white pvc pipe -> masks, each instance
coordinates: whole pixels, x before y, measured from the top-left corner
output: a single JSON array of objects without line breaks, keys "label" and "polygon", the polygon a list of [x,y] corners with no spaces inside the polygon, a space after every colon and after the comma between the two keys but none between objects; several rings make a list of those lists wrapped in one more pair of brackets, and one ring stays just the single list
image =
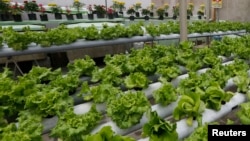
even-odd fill
[{"label": "white pvc pipe", "polygon": [[[118,134],[125,135],[142,127],[147,121],[145,120],[141,120],[140,123],[130,128],[126,129],[121,129],[112,121],[99,125],[90,133],[95,133],[99,131],[102,127],[107,126],[111,126],[114,132],[116,132]],[[152,110],[157,112],[160,117],[164,118],[171,115],[173,111],[175,106],[177,105],[178,101],[177,99],[177,101],[173,102],[169,105],[167,107],[163,107],[159,104],[152,106]],[[185,74],[179,77],[177,78],[182,79],[188,77],[188,74]],[[232,85],[234,85],[229,83],[231,82],[226,83],[230,86]],[[179,82],[181,80],[177,80],[177,79],[175,80]],[[141,119],[145,119],[145,117],[144,117]],[[232,80],[231,83],[234,83],[233,82]],[[208,70],[206,69],[205,69],[203,70]]]},{"label": "white pvc pipe", "polygon": [[[238,93],[234,93],[236,94],[231,98],[229,102],[228,102],[224,105],[222,105],[220,110],[218,111],[217,111],[210,109],[205,109],[205,110],[202,114],[202,123],[204,124],[207,122],[211,122],[215,121],[224,116],[230,112],[231,112],[234,107],[246,101],[247,100],[245,94]],[[186,123],[186,119],[183,119],[175,123],[177,123],[177,128],[176,130],[178,134],[178,138],[181,139],[185,138],[186,137],[192,133],[198,125],[197,121],[194,121],[192,126],[188,126]],[[149,141],[149,140],[148,136],[147,138],[140,139],[137,141]]]},{"label": "white pvc pipe", "polygon": [[234,58],[234,56],[227,57],[223,56],[219,56],[217,57],[221,58],[223,63],[230,61],[232,61]]},{"label": "white pvc pipe", "polygon": [[[140,120],[142,121],[138,124],[130,128],[126,129],[121,129],[112,121],[102,124],[96,127],[91,133],[95,133],[99,131],[102,127],[107,126],[111,126],[114,132],[116,132],[118,134],[124,135],[129,133],[140,128],[138,127],[139,125],[141,129],[141,127],[147,122],[144,120]],[[152,106],[152,110],[156,110],[159,115],[159,116],[163,118],[171,115],[173,111],[175,106],[176,106],[178,101],[175,101],[166,107],[166,109],[162,108],[161,108],[160,104],[155,104],[157,105]],[[184,75],[177,77],[178,78],[174,80],[177,81],[175,82],[176,86],[178,84],[176,82],[179,82],[182,79],[188,77],[188,74],[184,74]],[[198,71],[200,71],[200,73],[203,73],[208,69],[206,68]],[[233,81],[232,80],[230,84],[230,82],[226,83],[230,86],[233,85]],[[234,62],[232,61],[228,63],[225,64],[229,64]],[[144,119],[145,119],[145,117],[141,118]],[[229,86],[224,86],[227,87]],[[173,106],[174,104],[174,108]],[[163,109],[165,110],[162,110]]]},{"label": "white pvc pipe", "polygon": [[[202,116],[202,120],[203,124],[207,122],[210,122],[215,121],[220,118],[224,116],[233,110],[231,109],[238,105],[245,102],[247,100],[245,94],[237,93],[231,98],[231,100],[221,107],[220,111],[210,110],[212,109],[207,109],[203,112]],[[177,129],[176,129],[180,140],[186,137],[193,132],[196,127],[198,126],[197,122],[191,127],[187,126],[186,121],[186,119],[184,119],[182,120],[177,122]]]},{"label": "white pvc pipe", "polygon": [[[92,105],[92,102],[87,102],[82,104],[74,106],[74,112],[77,114],[82,114],[87,113],[90,109]],[[153,91],[158,89],[160,88],[162,84],[159,82],[154,83],[150,84],[148,88],[144,89],[143,91],[148,98],[151,98],[152,96]],[[44,122],[45,127],[44,132],[45,132],[54,127],[58,119],[56,118],[52,118],[48,119],[44,119],[43,124]],[[188,74],[184,74],[177,77],[178,78],[173,79],[171,83],[176,87],[178,86],[179,82],[183,79],[187,78],[188,76]],[[97,104],[97,110],[103,113],[105,113],[106,108],[106,104]],[[165,117],[171,114],[167,114],[172,112],[173,109],[168,110],[170,111],[163,110],[167,113],[159,113],[157,114],[163,115],[160,117]],[[161,109],[165,109],[169,109],[168,106],[163,108],[159,105],[154,105],[154,107],[158,107],[161,112]],[[209,68],[203,68],[205,69],[198,70],[198,73],[203,73]],[[234,62],[232,61],[230,61],[223,64],[229,64]],[[133,130],[133,128],[137,128],[140,124],[135,127],[132,127],[131,130]],[[108,123],[113,125],[113,123],[110,122]],[[120,131],[119,129],[117,132]],[[171,104],[170,107],[172,107]],[[182,68],[181,66],[180,68]],[[230,84],[229,82],[228,84]],[[175,101],[174,103],[176,103]],[[183,69],[184,71],[184,68]],[[55,124],[52,124],[53,123]]]},{"label": "white pvc pipe", "polygon": [[[228,58],[223,56],[219,56],[217,57],[222,58],[222,62],[224,63],[228,62],[232,63],[233,57],[232,55],[232,57],[228,57]],[[83,102],[82,98],[78,97],[75,93],[73,96],[72,94],[72,97],[77,105],[78,104],[81,102],[82,104]],[[184,74],[188,72],[186,68],[183,66],[178,66],[181,72],[181,74],[183,74],[185,75],[181,77],[184,78],[188,77]],[[88,81],[92,78],[88,77],[83,77],[82,76],[81,81]],[[204,68],[200,70],[198,70],[198,73],[202,73],[206,71],[209,68]],[[154,81],[156,80],[158,76],[151,76],[147,79],[150,79]],[[174,79],[173,82],[174,86],[177,86],[177,83],[180,83],[178,82]],[[153,96],[148,96],[146,97],[150,98]],[[150,88],[150,85],[149,86]]]},{"label": "white pvc pipe", "polygon": [[[124,135],[125,135],[139,129],[147,122],[147,118],[145,114],[141,117],[140,123],[139,123],[135,125],[130,128],[126,129],[121,129],[117,126],[115,122],[111,121],[105,123],[97,126],[96,128],[91,131],[91,134],[93,134],[97,132],[102,128],[105,126],[111,126],[113,131],[117,134]],[[152,108],[153,111],[157,111],[158,115],[162,117],[166,117],[172,114],[174,107],[176,107],[178,101],[174,101],[176,102],[173,102],[166,107],[162,106],[159,104],[153,105]]]}]

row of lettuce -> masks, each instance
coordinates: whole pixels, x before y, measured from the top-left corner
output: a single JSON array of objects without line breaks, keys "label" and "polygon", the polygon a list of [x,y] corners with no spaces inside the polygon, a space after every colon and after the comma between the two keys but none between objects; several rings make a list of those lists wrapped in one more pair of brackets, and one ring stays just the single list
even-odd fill
[{"label": "row of lettuce", "polygon": [[[186,41],[177,46],[169,46],[157,45],[153,47],[146,47],[140,50],[133,50],[128,54],[106,55],[104,61],[106,65],[100,69],[91,58],[87,56],[82,59],[78,59],[68,64],[66,74],[60,69],[52,70],[49,68],[34,66],[29,73],[14,78],[11,71],[6,68],[0,75],[0,124],[0,140],[5,141],[14,140],[35,141],[43,140],[41,136],[43,129],[42,119],[47,117],[58,116],[59,119],[56,125],[51,131],[50,136],[60,138],[64,141],[102,140],[106,139],[111,140],[118,138],[125,141],[136,140],[130,137],[125,137],[116,134],[108,127],[103,128],[99,133],[92,135],[89,134],[97,125],[101,123],[104,116],[101,112],[96,109],[96,104],[104,103],[108,106],[105,111],[110,119],[116,123],[119,128],[123,129],[127,129],[139,123],[144,113],[147,113],[148,121],[143,127],[142,137],[148,136],[153,140],[169,140],[173,141],[178,140],[178,136],[176,132],[176,123],[164,120],[158,116],[156,112],[152,111],[150,103],[142,89],[147,88],[152,81],[146,76],[155,75],[160,76],[158,81],[162,83],[161,87],[153,92],[153,98],[155,103],[166,106],[180,98],[178,103],[174,110],[173,115],[174,120],[177,121],[183,118],[187,118],[187,124],[192,126],[193,120],[197,120],[201,127],[202,112],[207,108],[215,110],[220,110],[221,106],[230,100],[234,94],[231,92],[223,90],[228,80],[232,78],[237,87],[237,91],[249,94],[249,85],[250,81],[248,75],[249,66],[246,60],[249,60],[250,46],[250,36],[244,36],[240,38],[233,38],[225,37],[220,41],[213,41],[209,47],[199,48],[195,48],[193,43]],[[94,101],[90,111],[84,114],[74,114],[74,101],[70,94],[75,93],[86,101]],[[177,87],[173,86],[171,81],[182,73],[179,66],[184,66],[188,71],[189,77],[182,80]],[[222,60],[218,58],[219,55],[229,57],[234,56],[234,62],[223,67]],[[241,122],[247,125],[250,118],[246,110],[242,110],[240,116]],[[211,67],[205,73],[199,74],[195,72],[204,67]],[[79,80],[83,76],[90,76],[92,85],[86,81]],[[125,86],[128,91],[121,91],[121,84]],[[18,127],[14,124],[18,121]]]},{"label": "row of lettuce", "polygon": [[[95,41],[96,40],[111,40],[121,38],[128,38],[136,36],[143,36],[145,33],[141,27],[144,26],[146,30],[146,33],[154,37],[163,34],[168,35],[173,33],[180,34],[179,22],[170,21],[168,22],[162,22],[157,25],[153,23],[149,23],[147,24],[143,22],[132,24],[128,26],[124,26],[120,24],[113,26],[108,26],[105,22],[100,30],[94,25],[84,28],[78,27],[72,28],[68,28],[64,24],[56,28],[50,29],[45,29],[45,32],[30,31],[29,27],[25,27],[22,33],[14,31],[11,27],[2,29],[2,35],[0,35],[0,48],[3,44],[7,44],[8,47],[14,50],[24,50],[28,48],[31,43],[34,43],[43,47],[51,47],[53,44],[58,46],[73,43],[80,39]],[[248,32],[250,29],[249,23],[231,22],[228,21],[224,22],[215,22],[207,23],[203,21],[193,22],[188,24],[188,29],[189,33],[208,33],[222,31],[222,32],[229,31],[234,31],[245,30]]]}]

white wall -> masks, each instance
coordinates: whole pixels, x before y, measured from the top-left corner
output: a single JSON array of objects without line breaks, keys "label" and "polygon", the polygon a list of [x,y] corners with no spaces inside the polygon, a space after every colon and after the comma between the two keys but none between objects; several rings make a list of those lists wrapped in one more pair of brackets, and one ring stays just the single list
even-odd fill
[{"label": "white wall", "polygon": [[[46,5],[51,2],[53,2],[60,6],[68,6],[72,5],[72,4],[74,0],[36,0],[38,4],[41,4]],[[142,7],[145,8],[150,5],[151,1],[152,0],[124,0],[125,2],[125,7],[127,7],[127,8],[131,6],[137,2],[141,2],[142,3]],[[85,7],[90,4],[101,4],[105,5],[105,0],[79,0],[79,1],[84,3],[86,4]],[[108,7],[112,5],[112,0],[107,0],[107,5]],[[21,3],[25,0],[13,0],[13,2],[21,2]]]},{"label": "white wall", "polygon": [[219,19],[223,20],[238,21],[244,21],[242,22],[248,21],[249,23],[250,19],[250,15],[249,17],[250,11],[250,0],[223,0],[223,4],[221,9],[219,11]]}]

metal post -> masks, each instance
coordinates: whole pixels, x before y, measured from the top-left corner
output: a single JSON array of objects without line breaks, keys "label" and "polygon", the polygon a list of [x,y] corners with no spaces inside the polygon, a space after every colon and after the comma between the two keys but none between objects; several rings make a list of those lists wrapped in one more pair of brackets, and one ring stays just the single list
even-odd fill
[{"label": "metal post", "polygon": [[219,22],[219,8],[215,8],[216,12],[215,10],[216,14],[216,22]]},{"label": "metal post", "polygon": [[205,10],[206,12],[206,20],[208,23],[210,19],[211,5],[211,0],[206,0]]},{"label": "metal post", "polygon": [[105,0],[105,4],[106,10],[106,12],[108,8],[107,7],[107,0]]},{"label": "metal post", "polygon": [[[106,12],[108,11],[107,2],[107,0],[105,0],[105,2]],[[108,16],[106,13],[106,17]]]},{"label": "metal post", "polygon": [[[211,0],[206,0],[205,10],[206,12],[206,22],[209,22],[211,13]],[[210,42],[210,38],[208,37],[206,37],[206,43],[208,46]]]},{"label": "metal post", "polygon": [[187,1],[185,0],[179,0],[180,6],[179,10],[180,16],[180,41],[184,41],[187,40]]}]

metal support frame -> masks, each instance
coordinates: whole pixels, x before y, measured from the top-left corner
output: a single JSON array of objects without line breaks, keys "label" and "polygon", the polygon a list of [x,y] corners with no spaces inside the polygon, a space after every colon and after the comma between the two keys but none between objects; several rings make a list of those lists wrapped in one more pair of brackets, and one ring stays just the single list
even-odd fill
[{"label": "metal support frame", "polygon": [[12,57],[7,57],[8,60],[6,61],[5,66],[6,67],[8,67],[9,62],[13,62],[15,66],[14,71],[15,73],[17,68],[17,70],[18,70],[21,75],[23,75],[23,73],[21,69],[17,63],[17,61]]},{"label": "metal support frame", "polygon": [[219,22],[219,8],[215,8],[216,18],[216,22]]},{"label": "metal support frame", "polygon": [[[209,22],[210,21],[210,17],[211,13],[210,14],[211,10],[211,0],[206,0],[206,4],[205,8],[206,14],[206,22]],[[208,36],[206,39],[206,43],[208,46],[210,42],[210,38]]]},{"label": "metal support frame", "polygon": [[187,1],[185,0],[179,0],[180,6],[179,12],[180,14],[180,41],[184,41],[187,40],[187,31],[188,33],[187,28]]},{"label": "metal support frame", "polygon": [[209,22],[211,13],[211,0],[206,0],[205,10],[206,12],[205,11],[206,15],[206,21]]}]

